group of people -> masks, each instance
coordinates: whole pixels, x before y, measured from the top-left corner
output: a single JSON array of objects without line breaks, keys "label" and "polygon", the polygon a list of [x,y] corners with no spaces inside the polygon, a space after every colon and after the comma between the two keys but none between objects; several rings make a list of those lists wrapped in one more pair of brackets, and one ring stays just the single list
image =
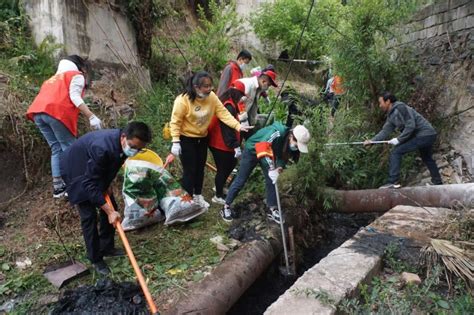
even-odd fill
[{"label": "group of people", "polygon": [[[202,195],[203,181],[208,149],[211,151],[216,165],[215,187],[216,193],[211,201],[223,205],[220,213],[223,219],[228,222],[232,221],[235,215],[231,209],[231,204],[244,185],[253,169],[260,162],[265,174],[268,212],[272,219],[279,222],[274,185],[286,162],[298,152],[307,152],[307,145],[310,139],[309,131],[302,124],[291,129],[278,122],[258,130],[254,129],[259,111],[258,98],[272,86],[277,87],[276,74],[273,67],[268,67],[253,76],[244,79],[242,70],[252,57],[248,51],[244,50],[239,53],[236,61],[230,61],[223,71],[216,95],[212,90],[213,84],[212,77],[207,72],[201,71],[194,74],[187,82],[186,90],[176,98],[172,112],[170,126],[172,141],[171,153],[180,158],[183,169],[183,188],[192,196],[194,201],[204,207],[210,207]],[[241,159],[238,172],[228,191],[227,197],[224,193],[224,187],[228,177]],[[245,144],[242,151],[242,140],[245,139]]]},{"label": "group of people", "polygon": [[[213,91],[213,79],[209,73],[200,70],[188,79],[185,89],[174,101],[170,124],[172,141],[171,153],[180,158],[183,167],[182,186],[201,207],[210,207],[202,194],[205,167],[209,148],[216,164],[215,195],[211,201],[222,205],[220,212],[223,220],[230,222],[235,218],[231,205],[255,168],[260,163],[265,178],[266,200],[269,217],[278,223],[280,219],[277,207],[275,187],[278,177],[290,159],[297,161],[300,153],[307,153],[311,135],[304,125],[291,126],[275,122],[258,130],[254,128],[259,111],[257,98],[266,96],[270,86],[277,87],[275,68],[271,65],[247,78],[243,78],[243,69],[252,59],[250,52],[242,50],[235,61],[230,61],[223,71],[216,95]],[[130,122],[122,129],[101,129],[103,123],[87,106],[82,98],[87,87],[88,62],[73,54],[61,60],[55,75],[43,83],[39,93],[27,111],[27,118],[35,123],[51,149],[51,169],[53,181],[53,197],[57,198],[67,194],[70,202],[78,207],[81,220],[81,225],[89,259],[100,274],[106,274],[110,271],[102,258],[106,256],[124,255],[124,251],[114,248],[114,225],[121,220],[110,186],[125,160],[136,155],[152,141],[152,130],[143,122]],[[379,97],[380,108],[388,113],[387,121],[382,130],[373,139],[365,141],[366,145],[386,138],[397,128],[402,134],[388,142],[396,146],[390,157],[390,178],[385,188],[398,188],[401,156],[407,152],[418,150],[431,173],[433,184],[442,184],[437,165],[432,158],[432,147],[436,137],[436,132],[426,119],[409,106],[397,100],[393,94],[387,92]],[[78,133],[77,125],[80,112],[88,118],[93,131],[77,139]],[[228,193],[224,195],[224,184],[240,159],[238,172],[229,188]],[[106,193],[110,196],[113,207],[106,202]],[[101,210],[97,219],[97,209]]]}]

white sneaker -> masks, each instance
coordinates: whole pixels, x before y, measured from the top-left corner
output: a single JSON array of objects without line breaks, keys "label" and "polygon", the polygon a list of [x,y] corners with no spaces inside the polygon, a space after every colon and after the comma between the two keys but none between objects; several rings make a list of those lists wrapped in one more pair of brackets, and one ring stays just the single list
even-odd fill
[{"label": "white sneaker", "polygon": [[214,196],[211,201],[215,203],[224,205],[225,204],[225,200],[223,198],[216,196]]},{"label": "white sneaker", "polygon": [[199,205],[204,208],[209,208],[210,204],[209,203],[205,201],[204,197],[201,195],[194,195],[193,197],[193,201]]},{"label": "white sneaker", "polygon": [[[228,188],[225,188],[224,186],[223,191],[224,195],[227,195],[228,193]],[[212,189],[215,194],[216,192],[216,187],[213,187]]]}]

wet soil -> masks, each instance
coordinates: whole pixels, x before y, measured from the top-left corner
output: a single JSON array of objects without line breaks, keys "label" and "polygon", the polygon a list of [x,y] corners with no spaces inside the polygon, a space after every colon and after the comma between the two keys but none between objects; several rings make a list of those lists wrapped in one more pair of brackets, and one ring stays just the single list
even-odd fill
[{"label": "wet soil", "polygon": [[371,223],[378,216],[375,214],[354,214],[328,213],[325,218],[326,233],[322,242],[314,247],[302,248],[300,250],[301,261],[297,264],[297,275],[292,277],[283,276],[280,271],[281,262],[277,259],[264,274],[261,275],[250,288],[246,291],[232,308],[226,313],[232,315],[242,314],[251,315],[258,315],[263,314],[268,307],[274,302],[307,270],[316,264],[330,252],[355,234],[361,228]]},{"label": "wet soil", "polygon": [[54,306],[50,314],[54,315],[59,314],[148,314],[146,306],[146,301],[139,286],[130,282],[116,283],[107,279],[100,279],[95,286],[83,286],[73,290],[69,290],[64,293],[62,297]]},{"label": "wet soil", "polygon": [[0,165],[0,204],[8,201],[19,194],[23,191],[25,185],[25,181],[23,165],[21,157],[14,156],[10,151],[5,148],[0,144],[0,161],[3,161]]}]

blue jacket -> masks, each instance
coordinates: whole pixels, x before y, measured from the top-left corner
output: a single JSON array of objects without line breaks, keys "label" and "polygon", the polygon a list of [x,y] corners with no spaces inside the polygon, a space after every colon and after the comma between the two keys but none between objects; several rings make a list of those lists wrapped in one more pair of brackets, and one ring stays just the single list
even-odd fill
[{"label": "blue jacket", "polygon": [[81,137],[62,153],[60,162],[61,174],[67,185],[68,200],[73,204],[78,204],[82,202],[89,201],[94,205],[99,207],[105,204],[105,200],[103,194],[107,189],[120,169],[127,157],[123,152],[120,141],[121,129],[105,129],[88,133]]}]

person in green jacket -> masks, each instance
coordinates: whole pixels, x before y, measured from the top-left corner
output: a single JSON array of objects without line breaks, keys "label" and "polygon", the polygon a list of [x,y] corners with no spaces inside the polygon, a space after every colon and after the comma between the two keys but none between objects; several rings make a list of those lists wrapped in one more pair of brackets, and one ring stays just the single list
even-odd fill
[{"label": "person in green jacket", "polygon": [[308,153],[308,144],[310,140],[310,133],[304,126],[298,125],[291,129],[279,122],[276,122],[258,131],[247,140],[242,155],[239,170],[229,189],[224,206],[220,213],[223,219],[228,222],[231,222],[234,216],[230,207],[233,201],[244,186],[254,168],[259,164],[262,167],[265,178],[266,202],[270,212],[269,217],[278,223],[280,219],[277,207],[277,203],[275,189],[275,185],[279,175],[285,166],[290,157],[294,156],[298,156],[299,152]]}]

